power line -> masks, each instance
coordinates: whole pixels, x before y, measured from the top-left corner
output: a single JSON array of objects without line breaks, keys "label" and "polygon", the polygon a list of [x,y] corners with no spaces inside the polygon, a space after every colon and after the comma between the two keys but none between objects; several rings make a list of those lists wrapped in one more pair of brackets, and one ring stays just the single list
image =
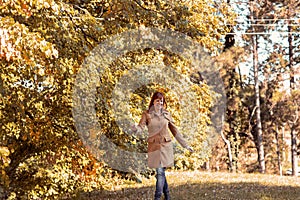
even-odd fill
[{"label": "power line", "polygon": [[274,26],[272,27],[281,26],[285,26],[283,25],[297,27],[299,26],[300,28],[300,24],[289,24],[291,25],[284,24],[280,25],[282,24],[236,24],[232,26]]},{"label": "power line", "polygon": [[[271,32],[248,32],[240,33],[242,32],[232,33],[227,33],[227,35],[265,35],[280,34],[284,34],[282,35],[289,34],[300,34],[300,32],[298,31],[288,32],[275,31]],[[259,24],[253,23],[255,24],[236,24],[231,26],[272,26],[276,27],[276,26],[280,27],[282,25],[276,24]],[[282,19],[257,19],[253,21],[279,21],[277,20],[294,21],[299,20],[300,22],[300,18],[296,19],[286,19],[280,18]],[[81,19],[81,17],[71,16],[46,16],[49,18],[56,18],[77,19]],[[94,17],[93,18],[100,21],[104,21],[105,20],[104,18]],[[300,25],[292,24],[288,26],[296,26],[294,27],[300,26]],[[251,22],[253,20],[243,20],[245,21],[249,21]],[[229,23],[228,25],[230,25]]]},{"label": "power line", "polygon": [[[282,26],[279,24],[262,24],[252,23],[254,24],[250,23],[252,24],[225,24],[227,27],[227,25],[232,26]],[[73,16],[72,17],[66,16],[61,16],[58,18],[68,19],[81,19],[81,17],[77,17]],[[100,21],[104,21],[106,19],[104,18],[95,17],[93,18]],[[298,25],[300,28],[300,23],[299,25],[295,24],[290,24],[289,26],[297,27]],[[48,18],[57,18],[56,16],[48,16]],[[266,21],[268,20],[262,19],[262,20]],[[289,19],[285,19],[283,20],[287,20]],[[244,21],[248,21],[250,20],[246,20]],[[299,20],[300,22],[300,19],[296,19]]]},{"label": "power line", "polygon": [[232,33],[228,33],[225,35],[266,35],[281,34],[300,34],[300,32],[285,32],[276,31],[272,32],[246,32],[240,33],[242,32]]},{"label": "power line", "polygon": [[[244,23],[245,21],[248,22],[272,22],[276,21],[274,22],[289,21],[295,21],[300,22],[300,18],[290,18],[292,19],[284,18],[271,19],[265,18],[259,18],[261,19],[256,19],[252,20],[248,19],[241,19]],[[239,22],[239,20],[234,20],[237,22]]]}]

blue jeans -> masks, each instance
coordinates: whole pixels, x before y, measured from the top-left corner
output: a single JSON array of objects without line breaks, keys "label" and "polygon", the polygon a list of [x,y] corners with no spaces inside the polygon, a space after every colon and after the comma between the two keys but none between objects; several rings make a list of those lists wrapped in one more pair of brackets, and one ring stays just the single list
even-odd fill
[{"label": "blue jeans", "polygon": [[155,193],[154,200],[159,200],[162,195],[163,192],[165,196],[165,200],[170,200],[170,196],[167,182],[165,174],[165,168],[156,168],[156,189]]}]

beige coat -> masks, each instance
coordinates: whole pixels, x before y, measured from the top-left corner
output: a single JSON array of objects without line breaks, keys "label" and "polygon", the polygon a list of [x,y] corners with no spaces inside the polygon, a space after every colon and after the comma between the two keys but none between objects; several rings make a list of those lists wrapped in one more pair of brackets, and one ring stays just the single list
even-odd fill
[{"label": "beige coat", "polygon": [[179,142],[182,147],[187,148],[188,144],[187,143],[179,132],[175,125],[173,120],[169,112],[163,109],[162,113],[159,116],[153,109],[148,110],[143,112],[141,119],[138,126],[138,130],[143,130],[147,125],[148,131],[148,166],[151,168],[166,167],[170,167],[174,165],[174,159],[172,139],[168,130],[169,129],[174,137]]}]

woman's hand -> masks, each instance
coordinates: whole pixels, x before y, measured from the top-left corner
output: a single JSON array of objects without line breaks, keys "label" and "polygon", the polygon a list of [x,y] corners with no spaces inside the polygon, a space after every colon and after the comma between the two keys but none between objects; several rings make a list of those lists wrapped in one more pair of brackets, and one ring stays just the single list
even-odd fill
[{"label": "woman's hand", "polygon": [[186,149],[190,151],[190,153],[193,153],[195,151],[191,148],[193,147],[188,146]]},{"label": "woman's hand", "polygon": [[137,133],[137,128],[135,124],[132,124],[130,127],[131,132],[135,133],[136,131]]}]

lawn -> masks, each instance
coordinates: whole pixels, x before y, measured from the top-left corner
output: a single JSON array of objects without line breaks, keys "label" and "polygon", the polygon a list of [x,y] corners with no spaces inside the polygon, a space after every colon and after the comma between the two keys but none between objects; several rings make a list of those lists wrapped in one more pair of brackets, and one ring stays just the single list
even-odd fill
[{"label": "lawn", "polygon": [[[216,172],[204,172],[200,171],[188,172],[180,172],[168,171],[166,175],[169,184],[172,200],[198,200],[205,199],[209,200],[222,199],[239,199],[244,200],[249,199],[270,200],[268,199],[285,200],[289,199],[292,200],[300,199],[300,177],[294,177],[260,174],[246,174],[238,173]],[[107,191],[97,191],[90,193],[80,195],[79,199],[89,199],[94,200],[98,199],[113,200],[149,200],[153,199],[155,184],[155,177],[151,177],[150,179],[142,179],[143,183],[130,183],[123,185],[116,186],[113,190]]]}]

